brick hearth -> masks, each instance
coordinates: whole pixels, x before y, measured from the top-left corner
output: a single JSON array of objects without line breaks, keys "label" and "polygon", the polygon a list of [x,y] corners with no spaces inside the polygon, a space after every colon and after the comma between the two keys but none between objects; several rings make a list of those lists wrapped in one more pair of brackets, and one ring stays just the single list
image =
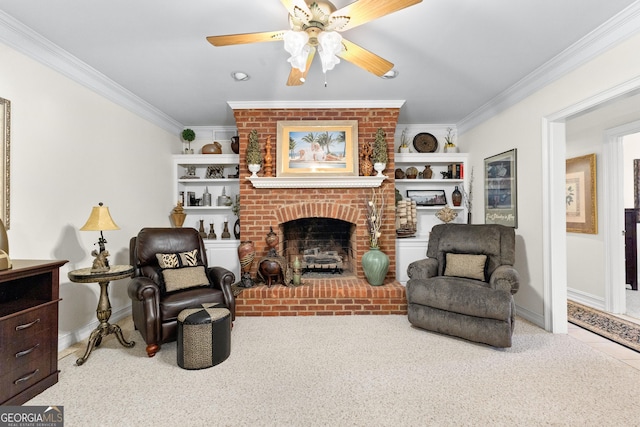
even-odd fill
[{"label": "brick hearth", "polygon": [[255,287],[243,290],[236,298],[236,316],[302,316],[325,315],[368,315],[407,314],[407,306],[404,287],[398,281],[388,281],[384,285],[375,287],[370,285],[363,279],[352,278],[322,279],[315,279],[303,280],[310,284],[297,287],[287,287],[280,285],[275,285],[269,288],[262,284]]}]

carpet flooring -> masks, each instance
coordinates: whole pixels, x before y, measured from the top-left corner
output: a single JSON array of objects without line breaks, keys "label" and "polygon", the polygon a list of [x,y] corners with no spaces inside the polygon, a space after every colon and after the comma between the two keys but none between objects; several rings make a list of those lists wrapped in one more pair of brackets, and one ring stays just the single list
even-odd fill
[{"label": "carpet flooring", "polygon": [[634,350],[640,351],[640,324],[628,321],[621,318],[593,308],[569,300],[567,303],[568,313],[568,320],[572,323]]},{"label": "carpet flooring", "polygon": [[238,317],[233,330],[231,355],[226,361],[209,369],[190,371],[179,368],[176,363],[176,343],[165,344],[153,359],[146,356],[144,343],[129,321],[120,323],[128,337],[137,343],[134,348],[124,348],[110,335],[81,367],[74,363],[84,348],[60,360],[60,382],[26,403],[30,405],[64,405],[65,427],[86,426],[494,426],[629,426],[640,424],[639,408],[630,401],[640,394],[640,371],[565,334],[551,334],[521,319],[517,319],[512,348],[499,349],[413,328],[404,315],[363,316]]}]

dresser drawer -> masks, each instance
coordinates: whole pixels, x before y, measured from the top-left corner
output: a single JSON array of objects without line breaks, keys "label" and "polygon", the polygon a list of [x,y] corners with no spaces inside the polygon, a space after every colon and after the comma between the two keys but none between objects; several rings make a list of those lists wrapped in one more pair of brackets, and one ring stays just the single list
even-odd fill
[{"label": "dresser drawer", "polygon": [[46,329],[36,334],[30,334],[20,340],[11,340],[0,348],[0,374],[19,368],[40,358],[46,358],[50,357],[51,351],[52,334],[50,329]]},{"label": "dresser drawer", "polygon": [[52,374],[49,358],[44,357],[28,363],[21,367],[12,370],[6,373],[0,374],[0,384],[3,384],[0,388],[0,402],[4,402],[11,397],[36,384],[43,379]]},{"label": "dresser drawer", "polygon": [[53,325],[57,325],[57,301],[53,301],[39,306],[35,308],[26,310],[4,318],[0,323],[0,347],[4,347],[13,341],[20,341],[26,337],[34,335],[44,330],[48,329]]}]

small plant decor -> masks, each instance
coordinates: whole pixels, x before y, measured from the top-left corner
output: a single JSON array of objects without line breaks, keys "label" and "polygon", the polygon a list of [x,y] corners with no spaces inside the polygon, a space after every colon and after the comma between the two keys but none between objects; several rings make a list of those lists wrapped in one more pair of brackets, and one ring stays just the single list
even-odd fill
[{"label": "small plant decor", "polygon": [[382,128],[378,128],[375,138],[373,152],[372,161],[375,163],[384,163],[386,164],[388,160],[386,136],[384,131]]},{"label": "small plant decor", "polygon": [[249,140],[247,148],[246,158],[247,164],[255,164],[262,165],[262,155],[258,139],[258,133],[255,129],[250,132],[249,136]]},{"label": "small plant decor", "polygon": [[399,152],[403,152],[409,148],[408,144],[407,129],[403,129],[403,130],[401,134],[400,141]]},{"label": "small plant decor", "polygon": [[456,146],[454,142],[455,135],[452,128],[447,128],[447,135],[445,138],[446,143],[445,146],[447,148],[452,148]]},{"label": "small plant decor", "polygon": [[194,140],[196,135],[194,131],[189,128],[187,128],[182,131],[181,136],[183,140],[187,142],[188,146],[187,152],[191,151],[190,143]]}]

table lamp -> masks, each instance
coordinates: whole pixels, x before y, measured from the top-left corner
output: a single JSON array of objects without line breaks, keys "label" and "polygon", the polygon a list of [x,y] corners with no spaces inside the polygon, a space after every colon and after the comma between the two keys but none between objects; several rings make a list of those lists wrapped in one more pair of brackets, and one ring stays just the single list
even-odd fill
[{"label": "table lamp", "polygon": [[99,253],[95,249],[90,254],[95,257],[91,271],[94,272],[103,272],[109,270],[109,265],[107,257],[109,256],[109,252],[105,248],[105,244],[107,242],[103,235],[103,231],[108,230],[119,230],[120,228],[116,225],[111,217],[108,207],[104,206],[101,201],[98,206],[94,206],[86,223],[80,230],[85,231],[100,231],[100,237],[97,243],[99,246]]}]

